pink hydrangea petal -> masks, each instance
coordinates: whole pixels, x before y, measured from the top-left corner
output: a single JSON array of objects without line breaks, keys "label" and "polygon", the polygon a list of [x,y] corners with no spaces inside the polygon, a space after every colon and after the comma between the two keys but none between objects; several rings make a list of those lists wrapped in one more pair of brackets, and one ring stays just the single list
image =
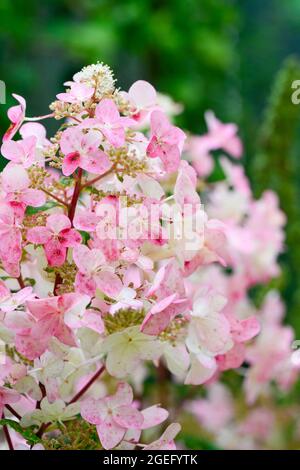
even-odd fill
[{"label": "pink hydrangea petal", "polygon": [[144,420],[141,429],[147,429],[160,424],[168,418],[169,414],[169,412],[163,408],[162,408],[157,405],[155,405],[145,409],[141,412],[143,416]]},{"label": "pink hydrangea petal", "polygon": [[133,400],[133,392],[131,387],[128,383],[124,382],[120,382],[117,388],[116,393],[109,398],[109,406],[112,408],[118,407],[124,405],[131,405],[131,404]]},{"label": "pink hydrangea petal", "polygon": [[0,387],[0,403],[3,404],[11,404],[16,403],[20,400],[21,396],[20,395],[17,391],[4,387]]},{"label": "pink hydrangea petal", "polygon": [[135,408],[131,406],[125,405],[121,405],[123,406],[118,407],[113,410],[113,416],[114,420],[119,426],[124,427],[130,429],[132,428],[136,429],[140,429],[143,423],[143,415]]},{"label": "pink hydrangea petal", "polygon": [[23,155],[23,151],[22,147],[18,142],[11,140],[4,142],[1,147],[1,152],[4,157],[9,160],[13,161],[17,163],[21,163]]},{"label": "pink hydrangea petal", "polygon": [[74,173],[81,163],[81,158],[80,154],[76,151],[70,153],[65,156],[63,161],[62,168],[62,172],[65,176],[69,176]]},{"label": "pink hydrangea petal", "polygon": [[87,310],[83,318],[83,324],[87,327],[95,331],[100,334],[102,334],[103,333],[105,329],[104,322],[102,318],[100,313],[95,311]]},{"label": "pink hydrangea petal", "polygon": [[101,414],[99,410],[99,401],[92,398],[88,398],[88,399],[83,400],[81,404],[81,416],[88,422],[96,425],[101,423],[102,422],[101,418]]},{"label": "pink hydrangea petal", "polygon": [[16,335],[15,342],[15,346],[18,352],[28,359],[33,360],[40,356],[46,350],[48,343],[48,339],[41,339],[37,340],[37,338],[33,338],[28,335]]},{"label": "pink hydrangea petal", "polygon": [[233,339],[238,342],[244,342],[249,340],[256,336],[259,333],[260,329],[260,324],[257,318],[253,316],[243,320],[238,321],[238,326],[236,327],[232,333],[233,335]]},{"label": "pink hydrangea petal", "polygon": [[58,297],[48,297],[50,298],[29,300],[25,303],[30,312],[36,319],[40,319],[44,317],[46,315],[51,315],[56,313],[58,309]]},{"label": "pink hydrangea petal", "polygon": [[130,98],[136,105],[138,109],[146,108],[155,105],[157,100],[156,90],[151,84],[143,80],[139,80],[133,83],[128,92]]},{"label": "pink hydrangea petal", "polygon": [[107,422],[103,422],[96,426],[99,438],[103,448],[107,450],[112,449],[118,445],[121,441],[125,435],[126,429],[121,427],[112,421]]},{"label": "pink hydrangea petal", "polygon": [[97,224],[99,220],[98,216],[95,213],[87,211],[79,211],[75,214],[74,221],[74,226],[76,229],[85,231],[90,232],[95,231],[96,229]]},{"label": "pink hydrangea petal", "polygon": [[171,125],[168,119],[164,113],[162,111],[158,110],[154,110],[151,114],[150,120],[151,124],[151,133],[157,136],[157,137],[161,137],[162,136],[169,131]]},{"label": "pink hydrangea petal", "polygon": [[153,136],[150,141],[148,145],[146,150],[147,154],[150,158],[156,158],[161,156],[161,147],[159,142],[156,136]]},{"label": "pink hydrangea petal", "polygon": [[100,120],[101,122],[110,124],[115,122],[119,120],[120,115],[117,107],[113,100],[109,99],[103,99],[97,106],[95,112],[95,114],[96,118]]},{"label": "pink hydrangea petal", "polygon": [[41,190],[33,189],[27,189],[23,192],[22,197],[22,201],[27,205],[29,205],[35,207],[39,207],[45,204],[46,200],[46,195]]},{"label": "pink hydrangea petal", "polygon": [[53,238],[51,238],[44,246],[45,251],[47,259],[48,262],[50,266],[61,266],[64,262],[66,258],[66,247],[62,246],[62,244],[57,240]]},{"label": "pink hydrangea petal", "polygon": [[24,98],[23,97],[16,94],[12,94],[12,95],[20,104],[16,106],[10,107],[7,113],[7,114],[9,118],[12,123],[9,128],[4,135],[3,140],[4,141],[6,141],[12,138],[16,133],[24,120],[26,108],[26,102]]},{"label": "pink hydrangea petal", "polygon": [[95,277],[96,283],[98,288],[107,295],[112,297],[116,297],[122,289],[123,287],[122,283],[120,279],[116,274],[109,271],[102,271]]},{"label": "pink hydrangea petal", "polygon": [[161,147],[161,155],[160,157],[163,163],[164,168],[166,172],[171,173],[177,171],[179,166],[180,160],[180,152],[177,146],[175,145],[163,144]]},{"label": "pink hydrangea petal", "polygon": [[37,227],[29,228],[27,231],[27,240],[32,243],[39,244],[46,244],[52,237],[52,233],[47,227],[39,226]]},{"label": "pink hydrangea petal", "polygon": [[53,214],[48,217],[46,226],[56,234],[58,235],[62,230],[71,228],[71,223],[69,219],[66,215],[58,213],[57,214]]},{"label": "pink hydrangea petal", "polygon": [[25,139],[29,137],[35,137],[36,141],[38,145],[43,145],[46,139],[46,130],[44,126],[40,123],[36,122],[29,122],[24,124],[23,124],[19,131],[21,136]]},{"label": "pink hydrangea petal", "polygon": [[75,280],[75,286],[76,290],[80,293],[86,294],[92,297],[95,295],[96,289],[96,283],[93,277],[89,275],[84,274],[80,272],[77,272]]},{"label": "pink hydrangea petal", "polygon": [[69,346],[73,347],[77,346],[77,344],[73,333],[71,329],[61,321],[58,328],[57,329],[55,335],[61,342]]},{"label": "pink hydrangea petal", "polygon": [[124,128],[120,126],[121,127],[107,128],[103,128],[102,131],[107,140],[111,143],[110,144],[117,148],[122,146],[124,144],[125,140],[125,133]]},{"label": "pink hydrangea petal", "polygon": [[81,243],[82,239],[81,235],[80,234],[77,230],[68,228],[63,230],[62,230],[59,235],[59,241],[63,247],[74,247]]},{"label": "pink hydrangea petal", "polygon": [[6,166],[2,173],[2,182],[3,188],[5,192],[10,193],[16,191],[22,191],[28,188],[30,184],[29,176],[25,170],[22,165],[12,163]]},{"label": "pink hydrangea petal", "polygon": [[174,423],[168,426],[168,427],[159,439],[148,445],[144,447],[144,450],[148,450],[146,451],[153,450],[175,450],[176,446],[174,442],[174,439],[181,429],[181,427],[178,423]]},{"label": "pink hydrangea petal", "polygon": [[78,151],[78,136],[81,135],[81,131],[73,127],[69,127],[62,133],[60,141],[60,147],[63,154],[67,155]]},{"label": "pink hydrangea petal", "polygon": [[94,273],[100,266],[105,265],[105,258],[101,250],[97,249],[90,249],[84,245],[79,245],[74,247],[73,252],[73,257],[76,264],[79,269],[83,274],[87,274]]},{"label": "pink hydrangea petal", "polygon": [[81,159],[81,167],[85,170],[92,173],[99,175],[101,175],[108,171],[112,164],[109,159],[107,155],[102,151],[101,150],[97,150]]}]

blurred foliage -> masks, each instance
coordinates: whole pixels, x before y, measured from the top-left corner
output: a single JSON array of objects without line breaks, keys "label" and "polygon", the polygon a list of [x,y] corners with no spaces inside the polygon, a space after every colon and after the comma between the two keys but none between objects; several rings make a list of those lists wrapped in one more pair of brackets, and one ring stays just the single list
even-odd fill
[{"label": "blurred foliage", "polygon": [[280,199],[281,206],[287,216],[288,222],[286,229],[286,240],[287,248],[286,253],[282,256],[283,272],[283,283],[282,290],[288,305],[288,315],[287,320],[291,322],[296,329],[297,333],[300,334],[300,287],[298,281],[300,277],[300,208],[299,187],[297,179],[299,166],[298,161],[298,151],[295,147],[295,132],[299,124],[300,112],[300,107],[293,104],[291,98],[291,84],[300,77],[300,61],[291,57],[286,62],[276,78],[265,113],[264,121],[259,134],[259,148],[251,163],[251,171],[254,189],[258,197],[265,188],[270,188],[277,192]]},{"label": "blurred foliage", "polygon": [[[127,89],[133,81],[143,78],[152,82],[157,89],[171,95],[186,108],[177,123],[190,131],[201,133],[205,129],[203,114],[206,109],[213,109],[222,121],[233,121],[240,125],[246,149],[245,163],[258,194],[269,185],[280,193],[282,207],[289,215],[288,234],[289,253],[283,258],[286,273],[283,290],[289,307],[289,319],[300,333],[300,292],[298,286],[300,271],[300,248],[296,245],[299,234],[299,205],[298,196],[299,167],[297,156],[300,140],[295,132],[300,107],[291,105],[290,80],[300,77],[298,62],[289,62],[277,81],[264,119],[263,111],[271,86],[285,58],[292,54],[299,54],[300,0],[242,0],[26,0],[0,0],[0,78],[7,84],[7,104],[2,106],[4,112],[13,103],[11,92],[24,95],[29,102],[29,115],[44,114],[57,93],[62,90],[62,84],[84,65],[99,60],[108,63],[114,70],[120,86]],[[8,121],[1,112],[0,131],[5,131]],[[53,124],[47,124],[49,132],[53,132]],[[218,168],[212,178],[219,179]]]}]

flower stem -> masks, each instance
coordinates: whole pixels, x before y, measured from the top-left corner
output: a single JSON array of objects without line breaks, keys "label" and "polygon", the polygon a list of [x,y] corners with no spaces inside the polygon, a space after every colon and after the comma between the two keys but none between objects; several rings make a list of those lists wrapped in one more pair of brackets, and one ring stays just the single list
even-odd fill
[{"label": "flower stem", "polygon": [[18,420],[21,420],[22,417],[13,409],[10,405],[6,404],[5,407],[8,411],[10,411],[11,414],[15,416]]},{"label": "flower stem", "polygon": [[84,188],[92,185],[100,180],[104,177],[111,173],[115,168],[115,166],[114,164],[111,168],[101,175],[100,175],[96,177],[91,180],[87,181],[83,184],[82,184],[81,188]]},{"label": "flower stem", "polygon": [[97,379],[100,375],[104,372],[105,368],[103,365],[91,378],[81,390],[70,400],[68,404],[71,404],[75,402],[84,395],[84,394]]},{"label": "flower stem", "polygon": [[[9,433],[7,425],[3,425],[3,432],[9,448],[9,450],[14,450],[13,444],[11,438],[10,433]],[[2,419],[5,419],[5,416],[3,412],[2,417]]]},{"label": "flower stem", "polygon": [[20,275],[17,279],[18,282],[21,289],[25,288],[26,287],[23,279],[22,274],[20,274]]},{"label": "flower stem", "polygon": [[[84,394],[97,379],[100,375],[104,372],[105,368],[104,366],[100,366],[102,367],[96,372],[82,389],[66,404],[69,405],[76,402],[80,398],[84,395]],[[36,435],[41,438],[43,434],[51,424],[52,423],[43,423],[40,427]]]},{"label": "flower stem", "polygon": [[[81,168],[79,168],[75,185],[71,201],[69,207],[68,211],[68,215],[73,227],[73,221],[79,196],[81,191],[81,182],[82,174],[83,172]],[[58,287],[61,283],[62,281],[61,277],[59,273],[57,273],[55,279],[53,292],[56,296],[56,292]]]},{"label": "flower stem", "polygon": [[68,216],[71,222],[73,223],[76,207],[81,190],[81,182],[82,174],[83,172],[81,168],[78,171],[77,179],[74,190],[71,202],[69,207]]},{"label": "flower stem", "polygon": [[25,117],[24,121],[34,122],[37,121],[45,119],[54,117],[54,113],[51,113],[46,115],[35,117]]},{"label": "flower stem", "polygon": [[68,204],[64,201],[55,195],[52,194],[52,193],[47,190],[43,188],[41,188],[42,191],[50,197],[52,198],[61,204],[67,207],[68,207]]}]

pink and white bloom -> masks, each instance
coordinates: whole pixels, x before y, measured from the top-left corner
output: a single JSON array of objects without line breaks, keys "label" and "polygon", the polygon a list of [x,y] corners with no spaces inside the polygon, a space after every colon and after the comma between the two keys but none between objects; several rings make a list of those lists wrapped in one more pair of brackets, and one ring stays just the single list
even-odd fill
[{"label": "pink and white bloom", "polygon": [[159,439],[145,446],[143,450],[151,451],[154,450],[176,450],[176,445],[174,441],[175,438],[180,431],[181,427],[179,423],[171,423]]},{"label": "pink and white bloom", "polygon": [[106,259],[103,253],[100,249],[90,249],[86,246],[82,245],[74,246],[73,254],[74,260],[79,270],[76,275],[75,286],[79,292],[94,296],[97,288],[103,292],[108,296],[114,298],[119,295],[123,287],[123,285],[120,279],[114,272],[112,268],[107,264]]},{"label": "pink and white bloom", "polygon": [[141,412],[137,410],[133,403],[133,394],[132,389],[126,382],[120,382],[118,386],[116,394],[97,400],[91,398],[83,401],[81,407],[81,414],[84,419],[90,423],[96,425],[97,430],[100,441],[103,447],[108,450],[116,447],[122,440],[128,430],[141,430],[159,424],[167,418],[168,414],[165,410],[156,406],[153,406]]},{"label": "pink and white bloom", "polygon": [[151,124],[151,134],[150,141],[147,148],[147,155],[152,158],[160,158],[163,164],[164,170],[168,173],[176,172],[179,166],[181,152],[184,144],[185,136],[184,132],[180,129],[172,125],[164,114],[164,113],[158,110],[154,110],[151,114],[150,120]]},{"label": "pink and white bloom", "polygon": [[128,92],[129,99],[133,106],[133,119],[139,122],[143,122],[148,115],[157,105],[157,94],[155,88],[151,84],[146,81],[142,80],[138,80],[132,84]]},{"label": "pink and white bloom", "polygon": [[30,136],[18,141],[8,140],[2,143],[1,152],[3,156],[7,159],[13,161],[11,162],[22,164],[24,168],[28,168],[32,165],[35,160],[35,152],[37,140],[34,136]]},{"label": "pink and white bloom", "polygon": [[16,94],[11,95],[19,102],[19,105],[14,106],[10,108],[9,109],[7,113],[9,118],[11,122],[10,126],[4,135],[3,140],[3,142],[9,140],[16,134],[23,122],[25,117],[26,107],[26,102],[24,98]]},{"label": "pink and white bloom", "polygon": [[207,386],[207,398],[203,399],[197,399],[188,403],[187,406],[187,410],[191,412],[208,431],[212,432],[217,432],[222,428],[227,425],[234,416],[234,402],[229,390],[221,383],[214,383]]},{"label": "pink and white bloom", "polygon": [[86,101],[92,97],[94,93],[94,89],[82,83],[70,82],[66,82],[65,85],[69,86],[70,90],[67,92],[58,94],[57,97],[60,101],[71,103],[81,102],[85,102]]},{"label": "pink and white bloom", "polygon": [[95,112],[95,118],[97,125],[109,143],[115,147],[121,147],[125,142],[125,128],[132,124],[132,119],[125,117],[120,116],[119,110],[113,100],[109,99],[103,99],[97,106]]},{"label": "pink and white bloom", "polygon": [[39,226],[28,229],[27,234],[27,238],[31,243],[43,245],[48,262],[50,266],[59,266],[63,264],[66,258],[67,248],[76,246],[81,243],[81,235],[75,229],[71,228],[71,223],[68,217],[62,214],[52,214],[47,219],[46,226]]},{"label": "pink and white bloom", "polygon": [[16,403],[20,400],[20,394],[14,390],[9,388],[0,386],[0,415],[1,417],[3,412],[5,404],[6,405],[10,405]]},{"label": "pink and white bloom", "polygon": [[19,212],[14,211],[10,205],[1,203],[0,206],[0,258],[7,273],[14,277],[18,277],[20,273],[19,263],[22,255],[22,245],[21,222],[23,217],[23,213],[21,218]]},{"label": "pink and white bloom", "polygon": [[26,301],[31,299],[34,298],[33,290],[32,287],[26,287],[15,293],[8,295],[7,297],[0,301],[0,310],[6,313],[16,310],[23,305]]},{"label": "pink and white bloom", "polygon": [[141,309],[143,306],[143,302],[140,300],[136,299],[137,293],[135,289],[128,287],[122,287],[122,288],[116,296],[112,296],[116,303],[112,304],[110,308],[110,313],[115,314],[118,310],[123,309],[129,309],[127,308],[136,309]]},{"label": "pink and white bloom", "polygon": [[78,167],[89,172],[101,175],[109,169],[111,165],[109,158],[103,151],[98,148],[102,140],[100,133],[96,131],[90,131],[86,133],[83,133],[81,128],[70,127],[63,132],[60,143],[62,152],[65,154],[62,167],[62,171],[65,176],[70,176]]},{"label": "pink and white bloom", "polygon": [[20,134],[24,140],[29,138],[30,137],[34,137],[36,140],[36,146],[39,148],[43,148],[45,144],[46,145],[50,145],[50,141],[46,139],[46,130],[45,126],[38,122],[28,122],[24,124],[23,124],[19,131]]},{"label": "pink and white bloom", "polygon": [[76,342],[75,337],[68,323],[73,327],[72,321],[74,317],[82,317],[90,300],[89,296],[85,296],[75,293],[70,293],[60,296],[51,297],[43,299],[36,299],[27,301],[26,303],[32,322],[30,326],[17,334],[15,343],[18,351],[30,360],[34,359],[38,357],[47,350],[52,337],[56,337],[60,341],[65,344],[71,346],[76,346]]},{"label": "pink and white bloom", "polygon": [[111,375],[118,378],[123,378],[132,373],[142,360],[150,360],[155,361],[163,354],[163,344],[155,337],[143,334],[140,330],[139,326],[135,326],[124,329],[125,330],[111,334],[105,338],[101,346],[101,351],[107,355],[106,360],[106,368]]},{"label": "pink and white bloom", "polygon": [[207,138],[211,144],[211,149],[216,149],[220,148],[222,149],[235,158],[240,158],[243,151],[243,147],[240,138],[236,135],[238,130],[237,126],[234,124],[224,124],[216,118],[213,112],[209,111],[205,114],[205,116],[208,128],[208,133]]},{"label": "pink and white bloom", "polygon": [[5,194],[5,199],[10,202],[23,204],[26,206],[40,207],[44,204],[46,200],[46,196],[41,190],[30,188],[30,180],[27,172],[23,166],[19,164],[12,163],[6,166],[2,173],[2,187]]}]

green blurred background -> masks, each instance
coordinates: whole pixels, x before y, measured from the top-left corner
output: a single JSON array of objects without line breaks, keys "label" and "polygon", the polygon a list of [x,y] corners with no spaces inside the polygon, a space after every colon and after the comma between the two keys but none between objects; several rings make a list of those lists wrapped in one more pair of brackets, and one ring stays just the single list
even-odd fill
[{"label": "green blurred background", "polygon": [[288,251],[282,258],[283,276],[277,282],[288,304],[288,319],[297,329],[298,339],[300,334],[300,213],[299,180],[300,169],[298,155],[300,149],[299,128],[300,107],[291,103],[291,82],[300,78],[300,67],[297,57],[300,53],[300,0],[53,0],[0,0],[0,77],[7,85],[7,105],[2,105],[0,128],[2,133],[8,125],[5,111],[13,102],[10,96],[12,92],[23,95],[29,103],[29,116],[47,113],[48,105],[62,89],[62,84],[84,65],[100,60],[110,65],[114,69],[120,87],[127,89],[136,79],[148,79],[159,91],[169,94],[186,108],[176,122],[188,130],[199,133],[205,130],[203,114],[206,109],[213,109],[222,121],[234,121],[239,125],[245,144],[245,164],[257,196],[268,186],[279,192],[282,208],[288,213],[287,239]]}]

